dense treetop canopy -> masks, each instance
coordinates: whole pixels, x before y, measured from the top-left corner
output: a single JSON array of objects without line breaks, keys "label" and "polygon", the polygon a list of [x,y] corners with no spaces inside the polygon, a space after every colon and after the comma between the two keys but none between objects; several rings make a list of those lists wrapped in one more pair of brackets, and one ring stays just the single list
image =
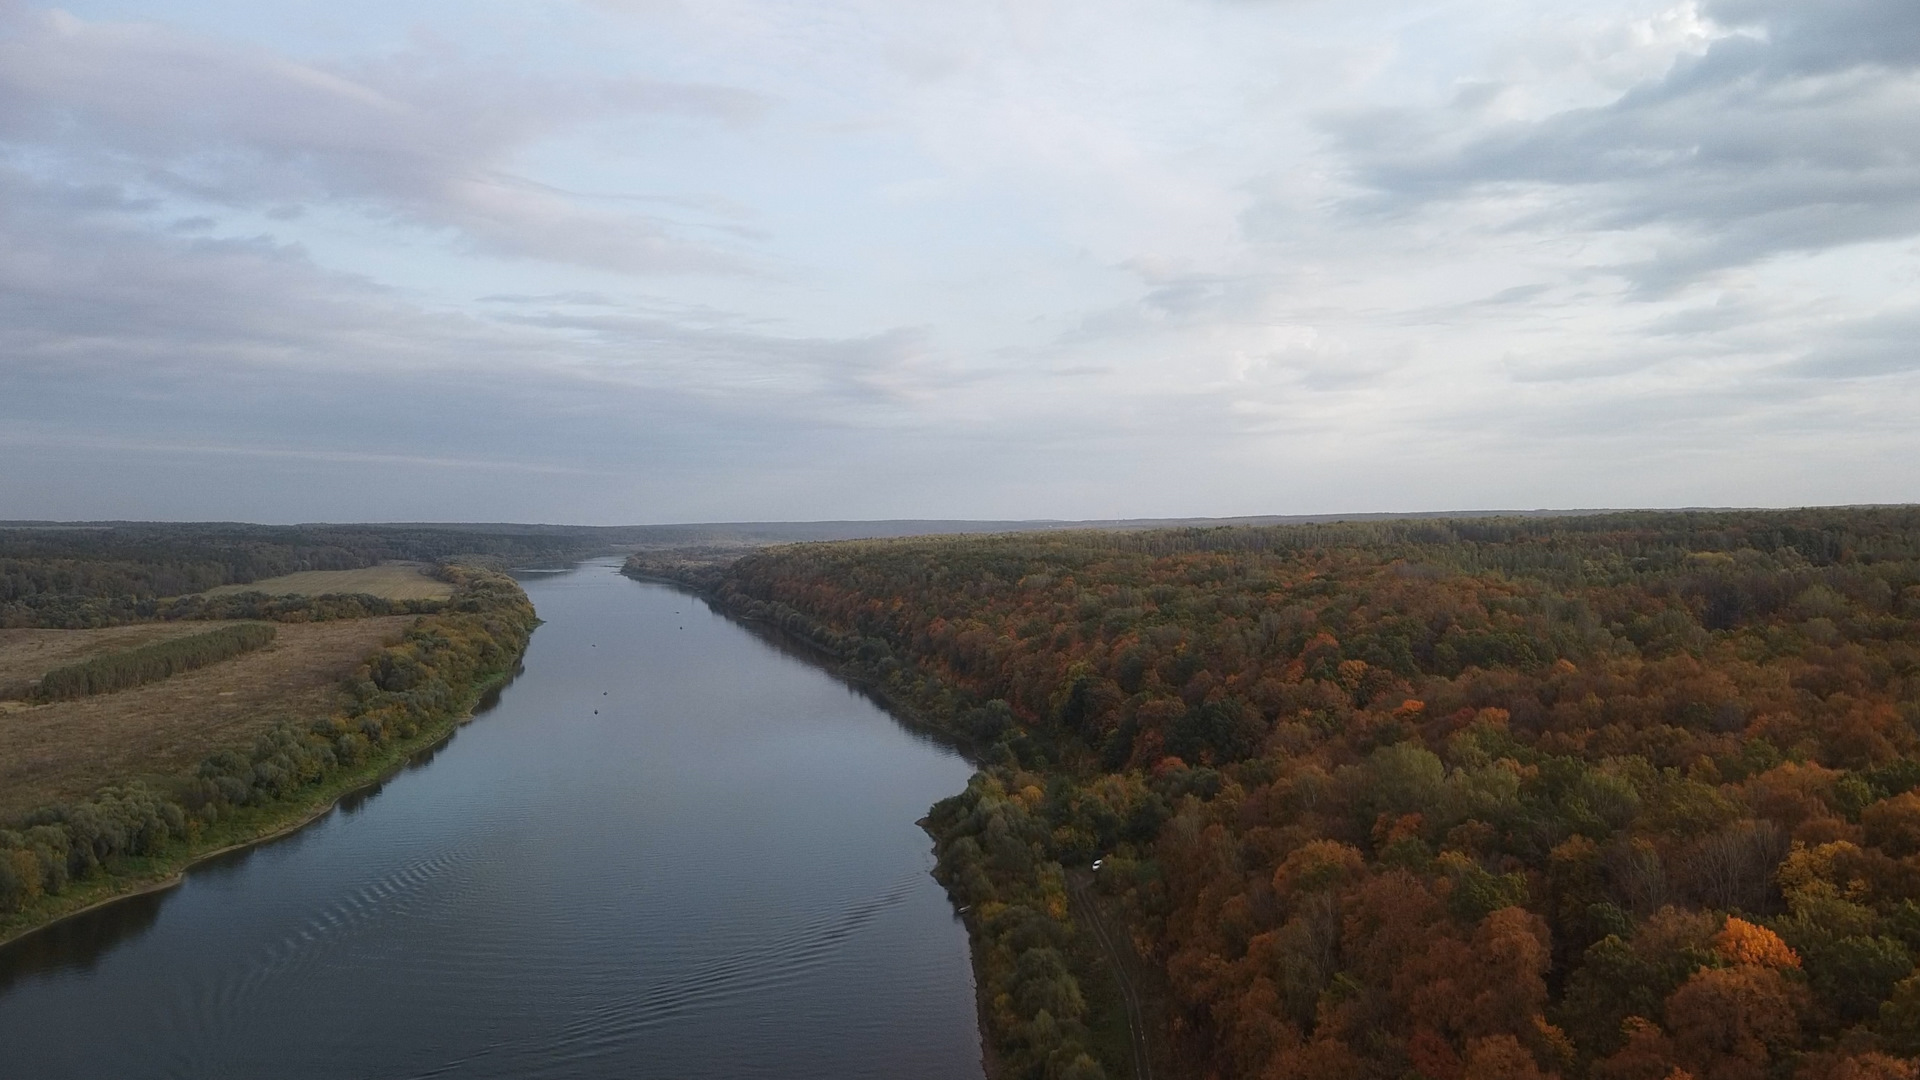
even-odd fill
[{"label": "dense treetop canopy", "polygon": [[781,623],[833,649],[853,672],[977,745],[987,766],[965,795],[935,811],[944,877],[1001,959],[987,969],[1000,1048],[1016,1075],[1052,1076],[1092,1067],[1062,975],[1026,952],[1068,946],[1071,928],[1044,933],[1063,871],[1108,855],[1101,879],[1165,973],[1178,1004],[1177,1039],[1208,1076],[1361,1077],[1913,1077],[1920,1033],[1920,509],[1887,509],[1690,513],[904,540],[783,547],[693,577],[735,611]]}]

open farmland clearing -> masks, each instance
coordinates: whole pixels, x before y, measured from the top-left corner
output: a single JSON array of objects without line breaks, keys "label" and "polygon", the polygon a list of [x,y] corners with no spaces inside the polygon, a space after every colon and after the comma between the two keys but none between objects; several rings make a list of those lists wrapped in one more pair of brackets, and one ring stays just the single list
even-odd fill
[{"label": "open farmland clearing", "polygon": [[[262,650],[134,689],[41,706],[0,702],[0,820],[53,801],[84,796],[102,785],[137,776],[179,774],[216,750],[241,747],[278,720],[319,718],[335,710],[342,698],[342,683],[372,651],[400,637],[412,615],[328,622],[279,624],[276,642]],[[0,643],[25,640],[42,654],[80,659],[92,651],[127,647],[149,640],[116,635],[111,631],[6,631]],[[88,644],[62,646],[45,635],[90,635]],[[184,633],[201,633],[218,623],[197,623],[166,627]],[[27,679],[72,659],[37,665]],[[0,648],[0,661],[13,666],[12,648]],[[142,626],[113,628],[122,632],[159,629]]]},{"label": "open farmland clearing", "polygon": [[236,624],[234,620],[151,623],[83,630],[37,629],[0,629],[0,689],[35,680],[53,669],[81,662],[102,655],[198,634]]},{"label": "open farmland clearing", "polygon": [[354,570],[304,571],[256,581],[251,583],[222,586],[210,590],[204,595],[217,596],[257,591],[273,595],[365,594],[392,600],[445,599],[452,594],[452,585],[427,575],[424,565],[419,563],[386,563],[377,566]]}]

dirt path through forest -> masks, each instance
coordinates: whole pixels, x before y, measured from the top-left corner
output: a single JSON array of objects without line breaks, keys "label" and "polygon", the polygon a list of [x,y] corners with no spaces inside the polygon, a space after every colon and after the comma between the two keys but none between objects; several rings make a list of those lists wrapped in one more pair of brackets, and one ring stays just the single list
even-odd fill
[{"label": "dirt path through forest", "polygon": [[1088,892],[1091,874],[1081,870],[1069,870],[1066,876],[1072,907],[1099,943],[1115,976],[1123,998],[1133,1059],[1135,1080],[1152,1080],[1151,1053],[1147,1042],[1145,1017],[1140,998],[1112,933],[1105,923],[1096,901]]}]

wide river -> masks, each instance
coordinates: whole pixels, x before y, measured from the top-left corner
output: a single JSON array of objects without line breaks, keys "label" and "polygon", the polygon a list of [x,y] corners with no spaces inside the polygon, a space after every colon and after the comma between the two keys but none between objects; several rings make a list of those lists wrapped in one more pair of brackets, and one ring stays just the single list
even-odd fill
[{"label": "wide river", "polygon": [[981,1078],[982,1072],[965,932],[930,873],[930,840],[914,823],[935,800],[963,789],[970,767],[822,672],[668,588],[629,581],[602,562],[523,580],[542,618],[520,676],[438,752],[291,837],[196,868],[179,888],[101,909],[0,951],[0,1075],[8,1079],[564,1077],[573,1078]]}]

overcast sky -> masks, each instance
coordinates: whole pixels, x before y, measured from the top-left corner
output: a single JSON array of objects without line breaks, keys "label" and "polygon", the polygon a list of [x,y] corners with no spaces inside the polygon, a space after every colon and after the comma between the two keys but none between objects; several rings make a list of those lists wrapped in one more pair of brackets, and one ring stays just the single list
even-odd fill
[{"label": "overcast sky", "polygon": [[659,521],[908,517],[1060,518],[1600,506],[1777,505],[1920,501],[1920,10],[1914,0],[607,0],[82,1],[60,8],[0,0],[0,518]]}]

